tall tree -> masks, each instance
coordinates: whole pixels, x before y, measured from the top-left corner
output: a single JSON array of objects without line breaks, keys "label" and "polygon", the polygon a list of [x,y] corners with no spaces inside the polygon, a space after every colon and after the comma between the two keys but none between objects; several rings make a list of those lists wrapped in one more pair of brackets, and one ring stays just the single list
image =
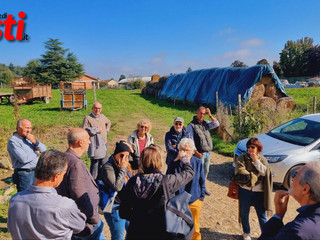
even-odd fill
[{"label": "tall tree", "polygon": [[121,76],[120,74],[119,81],[126,78],[125,75],[122,74]]},{"label": "tall tree", "polygon": [[280,62],[281,68],[285,77],[300,77],[305,75],[306,73],[307,66],[306,51],[312,47],[313,47],[313,39],[308,37],[304,37],[306,38],[299,39],[296,41],[289,41],[285,44],[284,48],[280,54]]},{"label": "tall tree", "polygon": [[273,64],[273,68],[278,77],[281,77],[283,74],[283,70],[282,72],[281,66],[278,62],[274,61]]},{"label": "tall tree", "polygon": [[311,76],[320,75],[320,46],[318,45],[315,46],[307,50],[305,54],[308,62],[307,67],[306,76]]},{"label": "tall tree", "polygon": [[32,76],[38,82],[50,83],[57,86],[60,81],[72,81],[81,76],[84,72],[83,65],[79,63],[76,57],[73,53],[69,52],[69,49],[65,49],[61,46],[64,44],[58,40],[60,39],[54,39],[50,38],[48,41],[44,42],[45,48],[48,50],[43,54],[39,60],[31,60],[27,65],[26,69],[23,74],[25,76]]},{"label": "tall tree", "polygon": [[231,65],[231,67],[249,67],[247,65],[239,60],[235,60]]},{"label": "tall tree", "polygon": [[268,61],[266,61],[268,60],[264,58],[264,59],[259,60],[256,65],[270,65]]},{"label": "tall tree", "polygon": [[188,67],[187,71],[185,72],[187,73],[192,71],[191,67]]}]

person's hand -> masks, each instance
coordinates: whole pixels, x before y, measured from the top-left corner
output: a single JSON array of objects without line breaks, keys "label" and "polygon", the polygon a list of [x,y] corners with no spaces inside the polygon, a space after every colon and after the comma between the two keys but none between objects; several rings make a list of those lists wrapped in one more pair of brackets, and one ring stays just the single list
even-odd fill
[{"label": "person's hand", "polygon": [[287,207],[289,199],[289,194],[288,192],[283,190],[280,190],[275,193],[274,201],[276,213],[278,215],[282,218],[283,218],[287,210]]},{"label": "person's hand", "polygon": [[211,112],[209,108],[206,108],[206,113],[208,116],[212,116]]},{"label": "person's hand", "polygon": [[100,127],[98,133],[101,133],[102,131],[102,129]]},{"label": "person's hand", "polygon": [[258,155],[255,153],[251,153],[250,156],[251,160],[254,162],[258,160]]},{"label": "person's hand", "polygon": [[26,137],[26,139],[28,139],[30,141],[34,144],[36,143],[36,139],[34,135],[30,133],[28,133]]},{"label": "person's hand", "polygon": [[181,159],[181,157],[186,157],[186,152],[184,150],[180,150],[177,157],[174,161],[177,161]]},{"label": "person's hand", "polygon": [[176,145],[172,145],[173,148],[176,148]]},{"label": "person's hand", "polygon": [[204,154],[197,151],[195,151],[195,156],[198,158],[202,158],[203,155]]}]

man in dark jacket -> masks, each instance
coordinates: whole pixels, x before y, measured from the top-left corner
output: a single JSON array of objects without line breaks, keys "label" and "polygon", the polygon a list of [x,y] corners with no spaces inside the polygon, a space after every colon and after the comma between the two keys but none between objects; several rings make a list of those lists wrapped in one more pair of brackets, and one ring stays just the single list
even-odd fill
[{"label": "man in dark jacket", "polygon": [[70,130],[67,136],[69,147],[65,154],[68,160],[68,167],[66,173],[62,182],[57,189],[58,194],[73,199],[76,203],[81,212],[82,212],[87,216],[86,226],[83,231],[76,236],[73,235],[72,239],[82,239],[80,240],[89,239],[105,239],[103,231],[103,225],[104,225],[99,216],[98,210],[99,196],[98,188],[96,183],[86,166],[80,157],[87,152],[90,142],[90,136],[84,129],[78,128]]},{"label": "man in dark jacket", "polygon": [[[209,130],[219,127],[219,122],[216,118],[212,116],[210,109],[200,106],[197,111],[193,119],[188,125],[187,130],[191,137],[194,141],[196,148],[195,152],[195,156],[201,159],[204,169],[205,178],[207,178],[209,172],[210,164],[210,152],[213,147],[211,136]],[[208,115],[211,121],[203,120],[206,114]],[[207,196],[211,194],[206,191]]]},{"label": "man in dark jacket", "polygon": [[174,120],[173,126],[171,127],[169,132],[166,133],[165,140],[165,144],[167,152],[166,162],[169,167],[170,162],[174,160],[178,155],[179,149],[178,151],[178,146],[182,138],[189,138],[189,134],[184,126],[184,122],[183,118],[177,116]]},{"label": "man in dark jacket", "polygon": [[[292,179],[291,186],[289,193],[281,190],[276,192],[274,201],[275,205],[276,213],[263,227],[261,236],[259,238],[260,240],[273,239],[286,239],[290,240],[299,239],[320,239],[320,162],[309,162],[297,171],[294,170],[291,177]],[[287,210],[287,206],[289,198],[289,194],[302,206],[297,210],[299,213],[293,221],[284,225],[282,220]]]}]

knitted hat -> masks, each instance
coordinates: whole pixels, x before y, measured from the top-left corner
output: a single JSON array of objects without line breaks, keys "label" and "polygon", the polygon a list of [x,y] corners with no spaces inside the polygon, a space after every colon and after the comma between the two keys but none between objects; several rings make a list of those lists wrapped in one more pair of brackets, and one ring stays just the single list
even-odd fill
[{"label": "knitted hat", "polygon": [[119,141],[121,142],[117,142],[116,145],[115,149],[114,154],[115,155],[121,152],[127,152],[131,153],[132,152],[132,148],[130,147],[129,143],[128,143],[124,141]]}]

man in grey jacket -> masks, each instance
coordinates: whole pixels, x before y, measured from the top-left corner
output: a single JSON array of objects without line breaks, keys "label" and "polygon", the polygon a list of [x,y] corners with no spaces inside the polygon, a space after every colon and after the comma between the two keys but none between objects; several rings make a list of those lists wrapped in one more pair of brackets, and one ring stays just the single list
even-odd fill
[{"label": "man in grey jacket", "polygon": [[95,102],[92,107],[92,113],[86,116],[83,121],[82,128],[88,131],[90,138],[91,143],[88,149],[88,155],[91,159],[90,172],[95,180],[100,180],[100,173],[102,165],[107,161],[107,135],[110,130],[111,125],[111,121],[103,114],[101,114],[102,108],[102,104],[98,102]]},{"label": "man in grey jacket", "polygon": [[41,155],[35,170],[36,181],[34,185],[30,186],[28,190],[25,190],[14,195],[11,199],[8,214],[8,228],[11,234],[12,239],[71,239],[72,234],[81,232],[85,226],[86,217],[80,211],[75,203],[72,199],[58,195],[55,189],[61,182],[67,169],[67,160],[63,153],[56,150],[48,150]]},{"label": "man in grey jacket", "polygon": [[68,160],[68,166],[67,171],[61,184],[57,189],[57,191],[60,195],[68,197],[74,200],[79,208],[87,217],[86,226],[82,232],[72,238],[73,239],[104,239],[103,226],[104,225],[99,216],[98,210],[99,194],[97,185],[84,163],[80,157],[87,152],[90,142],[90,138],[87,132],[83,129],[79,128],[75,128],[70,130],[67,136],[69,147],[65,154]]}]

